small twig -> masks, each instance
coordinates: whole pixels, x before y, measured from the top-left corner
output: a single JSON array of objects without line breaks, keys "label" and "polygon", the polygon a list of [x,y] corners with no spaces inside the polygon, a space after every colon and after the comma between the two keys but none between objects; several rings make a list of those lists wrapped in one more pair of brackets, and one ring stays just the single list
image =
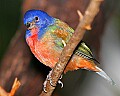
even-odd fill
[{"label": "small twig", "polygon": [[16,77],[11,90],[10,93],[7,93],[1,86],[0,89],[0,96],[14,96],[15,92],[16,92],[20,85],[20,83],[17,79]]},{"label": "small twig", "polygon": [[[83,15],[82,21],[81,19],[73,35],[68,43],[63,50],[59,60],[54,68],[52,73],[51,76],[52,80],[54,85],[56,85],[59,78],[63,72],[65,67],[67,64],[70,58],[73,53],[73,52],[80,41],[82,40],[83,36],[84,35],[86,30],[90,28],[91,27],[87,27],[90,26],[93,20],[99,11],[99,9],[100,5],[103,0],[91,0],[91,1],[86,11],[85,12],[84,17]],[[46,94],[43,90],[42,93],[41,92],[40,96],[51,96],[55,88],[56,87],[51,86],[49,82],[47,82],[46,88],[47,92]]]},{"label": "small twig", "polygon": [[[81,12],[79,11],[81,10],[77,10],[77,12],[79,16],[79,23],[83,18],[83,16]],[[91,26],[89,25],[87,25],[83,27],[87,30],[91,30]]]},{"label": "small twig", "polygon": [[9,96],[14,96],[15,93],[21,84],[20,83],[17,79],[16,77],[15,80],[13,84],[12,88],[9,94]]},{"label": "small twig", "polygon": [[77,10],[77,12],[79,16],[79,22],[83,19],[83,15],[80,10]]},{"label": "small twig", "polygon": [[1,86],[0,89],[0,96],[8,96],[10,94],[8,93],[7,93]]}]

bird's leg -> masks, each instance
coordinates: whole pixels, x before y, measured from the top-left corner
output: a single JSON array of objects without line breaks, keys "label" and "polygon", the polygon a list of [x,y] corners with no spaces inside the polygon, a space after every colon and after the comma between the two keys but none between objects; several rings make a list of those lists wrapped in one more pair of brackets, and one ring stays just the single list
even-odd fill
[{"label": "bird's leg", "polygon": [[[53,68],[48,75],[48,80],[50,81],[50,85],[54,87],[56,86],[54,85],[51,77],[51,72],[52,74]],[[58,81],[58,84],[61,84],[61,88],[63,88],[63,84],[61,80],[63,76],[64,75],[61,75]]]},{"label": "bird's leg", "polygon": [[46,87],[47,81],[50,81],[50,85],[54,87],[55,87],[52,82],[51,74],[53,69],[52,69],[47,76],[47,77],[44,83],[43,84],[43,90],[46,94],[47,92]]},{"label": "bird's leg", "polygon": [[[51,69],[49,76],[48,75],[49,79],[48,80],[50,81],[50,85],[54,87],[56,86],[54,84],[53,86],[51,75],[52,71]],[[58,84],[62,85],[61,86],[61,88],[63,88],[63,84],[61,80],[63,76],[64,75],[61,75],[58,81]]]},{"label": "bird's leg", "polygon": [[[55,87],[55,85],[53,83],[51,76],[53,69],[52,69],[47,76],[47,77],[44,83],[43,84],[43,90],[46,94],[47,92],[46,87],[47,81],[49,81],[51,86]],[[61,84],[61,88],[63,88],[63,84],[61,80],[62,79],[62,75],[61,75],[58,81],[58,84]]]},{"label": "bird's leg", "polygon": [[43,84],[43,90],[46,94],[47,92],[46,88],[47,80],[49,80],[48,74],[47,77],[44,83]]},{"label": "bird's leg", "polygon": [[55,85],[53,83],[51,76],[53,69],[52,69],[48,75],[48,79],[49,81],[51,86],[55,87]]}]

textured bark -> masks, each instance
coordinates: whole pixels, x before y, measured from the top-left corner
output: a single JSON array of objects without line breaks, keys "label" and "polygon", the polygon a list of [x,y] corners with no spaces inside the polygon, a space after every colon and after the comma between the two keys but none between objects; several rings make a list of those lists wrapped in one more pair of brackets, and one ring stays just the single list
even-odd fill
[{"label": "textured bark", "polygon": [[[29,49],[25,41],[24,34],[25,36],[25,29],[23,25],[22,18],[21,21],[21,25],[15,35],[11,41],[11,42],[8,49],[5,54],[3,59],[1,63],[0,72],[0,85],[6,89],[8,91],[10,91],[12,84],[16,76],[20,80],[21,84],[22,84],[19,90],[17,91],[16,96],[27,96],[35,96],[39,94],[42,89],[42,84],[45,78],[44,78],[46,74],[44,73],[48,72],[49,69],[38,62],[37,59],[35,62],[35,58],[33,58]],[[75,29],[79,21],[79,18],[76,11],[79,10],[84,14],[84,12],[89,3],[90,0],[67,0],[24,0],[21,13],[22,13],[22,16],[27,10],[32,9],[38,9],[46,11],[49,14],[66,22],[72,27]],[[92,28],[93,28],[91,32],[87,34],[85,38],[89,45],[96,51],[93,51],[97,54],[99,54],[100,42],[100,38],[101,38],[104,27],[104,16],[101,11],[97,16]],[[30,64],[31,58],[33,62]]]}]

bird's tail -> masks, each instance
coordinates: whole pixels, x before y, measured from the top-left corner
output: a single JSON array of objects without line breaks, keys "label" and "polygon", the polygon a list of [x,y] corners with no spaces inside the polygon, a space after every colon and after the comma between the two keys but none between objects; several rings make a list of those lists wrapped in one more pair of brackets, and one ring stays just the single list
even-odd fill
[{"label": "bird's tail", "polygon": [[96,69],[100,70],[97,72],[96,73],[105,79],[112,85],[116,85],[116,84],[104,71],[100,68],[96,66]]}]

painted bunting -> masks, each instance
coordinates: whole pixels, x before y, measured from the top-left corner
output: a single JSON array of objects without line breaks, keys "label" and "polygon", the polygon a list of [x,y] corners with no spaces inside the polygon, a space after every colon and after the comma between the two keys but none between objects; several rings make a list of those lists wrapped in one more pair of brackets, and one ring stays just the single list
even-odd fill
[{"label": "painted bunting", "polygon": [[[64,22],[60,20],[48,15],[46,12],[39,10],[30,10],[26,12],[24,16],[24,24],[27,28],[26,35],[26,41],[35,57],[41,62],[52,69],[58,61],[60,56],[63,49],[66,45],[74,32],[75,31]],[[95,72],[107,80],[111,83],[113,83],[113,81],[103,70],[96,66],[95,61],[96,61],[93,57],[93,55],[91,51],[87,45],[82,41],[81,41],[76,49],[64,71],[65,74],[67,71],[71,71],[79,69],[83,69],[90,70]]]}]

